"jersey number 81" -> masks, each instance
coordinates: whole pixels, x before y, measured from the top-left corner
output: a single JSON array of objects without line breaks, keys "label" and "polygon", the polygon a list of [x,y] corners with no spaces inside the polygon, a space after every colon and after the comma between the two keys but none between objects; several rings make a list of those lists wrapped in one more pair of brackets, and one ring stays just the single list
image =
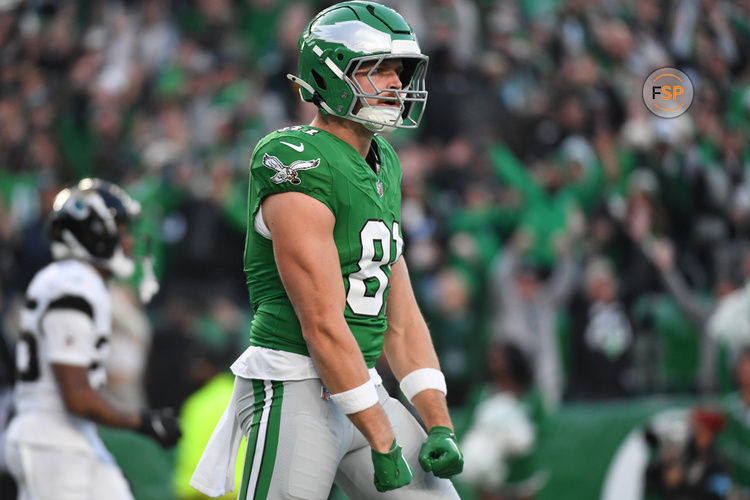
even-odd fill
[{"label": "jersey number 81", "polygon": [[[346,301],[353,313],[360,315],[375,317],[379,315],[382,309],[384,300],[384,293],[389,283],[389,276],[382,267],[389,266],[400,257],[403,247],[403,240],[400,235],[398,222],[394,221],[392,231],[388,227],[382,220],[369,219],[360,232],[360,241],[362,249],[362,253],[358,263],[358,270],[348,275],[349,288]],[[374,292],[368,292],[367,282],[377,281],[377,288]],[[391,241],[395,241],[396,248],[395,257],[391,261]]]}]

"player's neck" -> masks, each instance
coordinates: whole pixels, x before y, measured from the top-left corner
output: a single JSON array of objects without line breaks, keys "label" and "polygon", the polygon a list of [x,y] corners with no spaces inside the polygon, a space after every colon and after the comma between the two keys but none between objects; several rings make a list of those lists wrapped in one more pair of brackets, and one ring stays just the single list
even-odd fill
[{"label": "player's neck", "polygon": [[104,268],[98,266],[94,266],[97,272],[105,281],[109,280],[112,276],[112,273],[108,270]]},{"label": "player's neck", "polygon": [[324,130],[336,136],[350,145],[365,159],[369,151],[374,133],[370,131],[360,124],[349,120],[333,116],[317,113],[311,124],[311,126]]}]

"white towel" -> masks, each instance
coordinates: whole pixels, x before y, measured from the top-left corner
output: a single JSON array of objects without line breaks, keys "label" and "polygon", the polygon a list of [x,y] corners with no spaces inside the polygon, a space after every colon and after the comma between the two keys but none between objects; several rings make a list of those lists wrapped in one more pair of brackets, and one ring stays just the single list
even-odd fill
[{"label": "white towel", "polygon": [[211,497],[217,497],[233,491],[235,483],[235,469],[238,450],[243,434],[236,416],[236,397],[237,385],[236,378],[231,399],[222,416],[216,426],[207,444],[190,481],[190,486]]}]

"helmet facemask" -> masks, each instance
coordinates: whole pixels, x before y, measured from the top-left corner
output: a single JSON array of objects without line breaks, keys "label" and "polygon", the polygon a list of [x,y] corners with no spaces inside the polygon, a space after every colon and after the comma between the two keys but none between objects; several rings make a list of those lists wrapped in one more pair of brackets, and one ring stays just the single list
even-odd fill
[{"label": "helmet facemask", "polygon": [[[355,98],[345,117],[360,123],[373,132],[388,132],[400,128],[416,128],[421,120],[427,97],[425,81],[427,62],[427,56],[402,56],[385,54],[358,58],[351,61],[350,68],[345,73],[344,79],[351,89]],[[399,77],[401,81],[401,89],[378,88],[372,77],[382,62],[389,60],[400,59],[404,67]],[[365,77],[374,91],[367,92],[354,75],[369,64],[372,64]],[[368,103],[368,98],[382,101],[383,105]],[[397,102],[398,107],[391,106]]]}]

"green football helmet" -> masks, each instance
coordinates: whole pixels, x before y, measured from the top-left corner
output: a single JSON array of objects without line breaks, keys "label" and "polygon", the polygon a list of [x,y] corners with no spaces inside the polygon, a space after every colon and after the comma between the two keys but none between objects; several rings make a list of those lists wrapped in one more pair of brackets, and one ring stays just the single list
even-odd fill
[{"label": "green football helmet", "polygon": [[[299,76],[288,75],[288,79],[300,85],[300,96],[305,101],[314,103],[322,112],[358,122],[374,132],[388,131],[397,128],[416,128],[421,120],[428,95],[425,86],[425,79],[428,57],[422,54],[413,31],[400,14],[385,5],[366,1],[347,1],[329,7],[314,17],[304,30],[298,42],[299,61],[298,66]],[[371,78],[381,62],[387,59],[400,59],[404,70],[400,73],[401,89],[378,89]],[[366,92],[352,75],[371,65],[367,77],[375,92]],[[397,102],[401,107],[372,105],[367,102],[368,98],[390,103]]]}]

